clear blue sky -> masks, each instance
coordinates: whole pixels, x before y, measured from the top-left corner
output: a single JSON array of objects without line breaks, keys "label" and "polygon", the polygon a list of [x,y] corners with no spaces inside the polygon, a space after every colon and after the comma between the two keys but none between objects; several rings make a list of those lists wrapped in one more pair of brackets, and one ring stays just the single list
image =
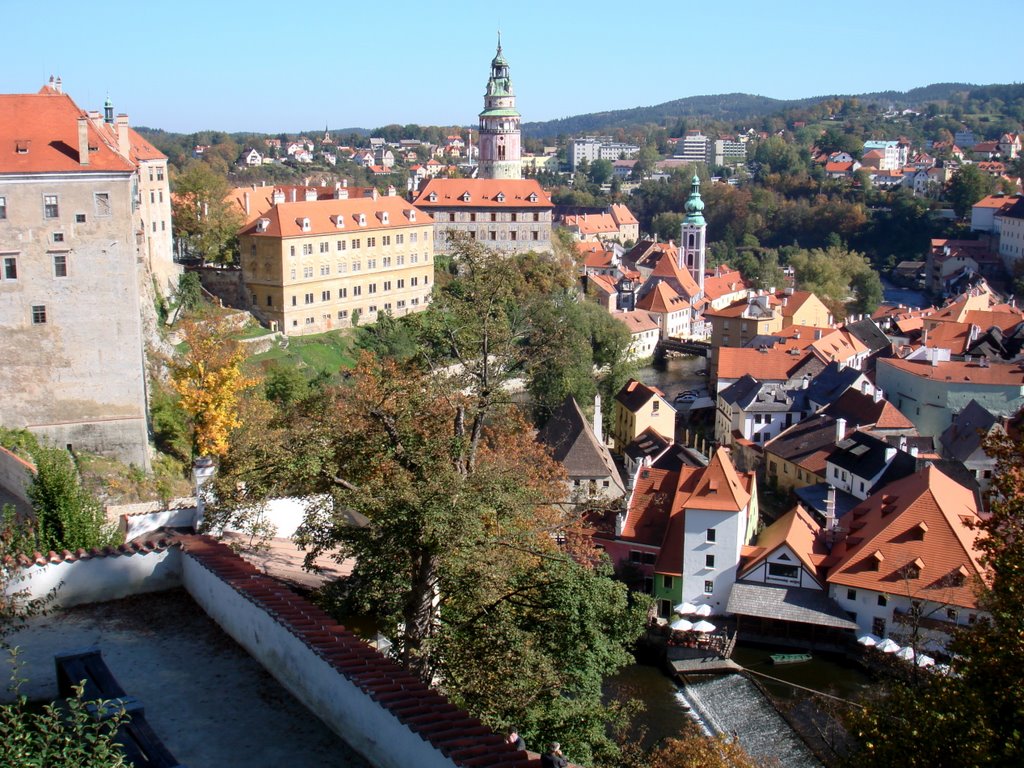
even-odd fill
[{"label": "clear blue sky", "polygon": [[290,132],[324,126],[371,128],[390,123],[475,124],[499,27],[524,121],[544,120],[591,112],[651,105],[691,95],[744,92],[782,98],[909,88],[943,81],[1010,82],[1024,70],[1024,52],[1007,39],[999,42],[998,22],[983,21],[960,2],[911,0],[900,4],[847,4],[840,7],[810,0],[713,3],[556,0],[497,3],[374,2],[306,3],[223,0],[110,0],[98,3],[1,1],[5,16],[3,92],[34,92],[53,74],[61,75],[66,90],[83,108],[100,109],[108,92],[118,111],[128,112],[133,124],[189,132],[210,128],[229,131]]}]

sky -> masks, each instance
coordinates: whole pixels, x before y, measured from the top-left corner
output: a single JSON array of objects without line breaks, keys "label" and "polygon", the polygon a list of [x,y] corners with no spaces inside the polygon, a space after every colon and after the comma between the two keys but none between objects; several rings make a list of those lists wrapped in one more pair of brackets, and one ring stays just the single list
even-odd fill
[{"label": "sky", "polygon": [[909,0],[896,6],[846,6],[847,16],[818,0],[629,3],[607,0],[522,0],[510,4],[434,3],[428,0],[321,4],[225,0],[106,0],[102,4],[55,0],[44,7],[22,0],[0,0],[6,23],[2,92],[36,92],[52,74],[62,78],[65,91],[84,109],[100,109],[109,94],[117,112],[128,112],[132,124],[189,133],[207,129],[272,133],[398,124],[475,125],[499,30],[524,122],[661,103],[686,96],[742,92],[783,99],[907,89],[937,82],[1007,83],[1024,71],[1024,48],[994,43],[989,24],[970,33],[963,24],[979,23],[960,2]]}]

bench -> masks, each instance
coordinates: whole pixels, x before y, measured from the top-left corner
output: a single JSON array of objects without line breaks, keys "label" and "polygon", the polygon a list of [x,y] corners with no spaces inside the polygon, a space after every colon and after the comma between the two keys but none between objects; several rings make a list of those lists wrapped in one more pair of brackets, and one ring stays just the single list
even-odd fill
[{"label": "bench", "polygon": [[148,724],[142,703],[125,692],[106,664],[99,649],[95,647],[55,654],[55,662],[59,694],[65,698],[74,697],[76,686],[83,685],[83,698],[90,702],[89,710],[93,717],[100,721],[109,719],[123,708],[129,717],[119,726],[115,739],[122,747],[127,761],[136,768],[184,768],[164,746],[161,740]]}]

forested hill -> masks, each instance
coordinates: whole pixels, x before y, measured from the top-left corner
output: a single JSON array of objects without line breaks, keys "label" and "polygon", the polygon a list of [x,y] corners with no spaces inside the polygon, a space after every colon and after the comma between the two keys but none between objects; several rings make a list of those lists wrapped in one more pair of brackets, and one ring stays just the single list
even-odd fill
[{"label": "forested hill", "polygon": [[580,115],[542,122],[523,123],[524,133],[531,138],[543,138],[566,134],[596,133],[651,124],[668,126],[681,118],[706,118],[712,120],[731,122],[762,117],[797,107],[805,107],[824,100],[854,98],[862,102],[899,106],[920,105],[930,101],[943,101],[960,92],[970,91],[980,86],[961,83],[940,83],[912,89],[906,92],[890,91],[844,96],[831,95],[792,100],[780,100],[762,96],[740,93],[695,96],[679,99],[648,107],[639,107]]}]

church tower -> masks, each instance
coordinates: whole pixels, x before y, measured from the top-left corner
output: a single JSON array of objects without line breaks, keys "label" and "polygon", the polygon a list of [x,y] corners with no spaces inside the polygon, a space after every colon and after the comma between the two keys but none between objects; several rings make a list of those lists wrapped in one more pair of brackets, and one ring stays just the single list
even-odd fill
[{"label": "church tower", "polygon": [[688,270],[699,288],[702,296],[704,291],[706,221],[703,216],[704,204],[700,194],[700,178],[695,174],[692,179],[690,196],[685,204],[685,217],[681,227],[681,236],[679,252],[680,267]]},{"label": "church tower", "polygon": [[503,55],[499,36],[497,52],[491,63],[491,70],[485,94],[484,110],[479,114],[479,162],[478,177],[485,179],[522,179],[520,132],[521,117],[515,106],[515,97],[509,74],[509,66]]}]

